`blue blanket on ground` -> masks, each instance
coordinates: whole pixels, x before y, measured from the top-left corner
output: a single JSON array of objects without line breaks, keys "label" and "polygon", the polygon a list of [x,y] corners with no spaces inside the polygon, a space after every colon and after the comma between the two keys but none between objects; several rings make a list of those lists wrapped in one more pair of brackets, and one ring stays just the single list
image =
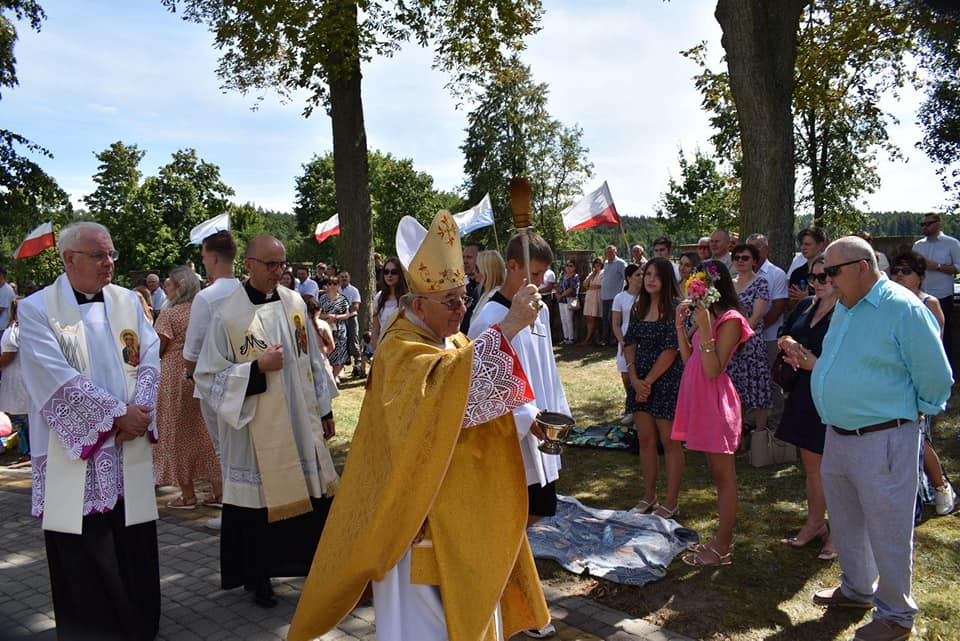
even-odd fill
[{"label": "blue blanket on ground", "polygon": [[570,571],[580,575],[587,570],[591,576],[627,585],[641,586],[664,577],[672,560],[691,543],[700,541],[697,533],[680,525],[675,521],[651,515],[643,515],[627,511],[604,510],[591,508],[570,497],[558,496],[557,515],[542,520],[528,529],[528,537],[535,557],[553,559]]}]

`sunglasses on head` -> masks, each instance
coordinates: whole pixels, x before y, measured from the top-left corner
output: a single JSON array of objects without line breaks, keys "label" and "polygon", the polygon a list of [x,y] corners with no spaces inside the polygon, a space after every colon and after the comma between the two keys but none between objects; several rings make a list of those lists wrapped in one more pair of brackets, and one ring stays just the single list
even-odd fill
[{"label": "sunglasses on head", "polygon": [[401,271],[402,270],[390,268],[384,268],[381,272],[385,275],[400,275]]},{"label": "sunglasses on head", "polygon": [[898,266],[890,269],[890,273],[894,276],[899,274],[906,275],[910,275],[916,273],[911,267],[905,266]]},{"label": "sunglasses on head", "polygon": [[827,266],[824,267],[824,274],[831,278],[835,278],[839,273],[841,268],[845,266],[851,265],[868,259],[864,258],[854,260],[845,262],[837,265]]}]

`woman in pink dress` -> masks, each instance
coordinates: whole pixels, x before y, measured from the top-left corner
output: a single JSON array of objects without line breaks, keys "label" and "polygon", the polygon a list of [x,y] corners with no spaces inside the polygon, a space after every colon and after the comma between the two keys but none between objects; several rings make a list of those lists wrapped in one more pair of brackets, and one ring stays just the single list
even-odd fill
[{"label": "woman in pink dress", "polygon": [[204,504],[219,505],[222,499],[221,473],[219,463],[200,411],[199,401],[193,397],[193,381],[187,379],[182,352],[193,299],[199,290],[199,281],[195,273],[187,267],[178,267],[171,272],[169,279],[172,283],[168,304],[159,314],[155,327],[160,339],[160,383],[157,396],[157,420],[159,439],[153,451],[156,485],[178,485],[182,495],[166,504],[173,509],[193,509],[199,504],[194,487],[195,478],[205,478],[212,483],[214,495]]},{"label": "woman in pink dress", "polygon": [[[673,440],[686,441],[688,450],[705,452],[717,491],[718,499],[719,527],[716,536],[708,542],[694,546],[681,560],[696,567],[732,564],[733,536],[737,505],[737,485],[734,455],[740,443],[742,419],[740,401],[732,381],[726,372],[726,368],[735,351],[754,334],[747,321],[740,312],[738,298],[728,270],[721,262],[710,260],[702,262],[694,274],[704,274],[706,282],[687,289],[688,298],[677,307],[676,321],[680,352],[685,364],[681,380],[672,434]],[[686,329],[687,318],[692,315],[696,329],[689,338]]]}]

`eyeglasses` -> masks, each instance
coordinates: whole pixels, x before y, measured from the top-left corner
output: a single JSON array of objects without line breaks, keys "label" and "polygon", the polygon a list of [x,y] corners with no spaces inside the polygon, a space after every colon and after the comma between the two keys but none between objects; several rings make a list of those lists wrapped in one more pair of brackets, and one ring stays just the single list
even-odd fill
[{"label": "eyeglasses", "polygon": [[827,284],[827,273],[823,272],[819,274],[810,274],[810,280],[813,282],[818,282],[821,284]]},{"label": "eyeglasses", "polygon": [[71,252],[88,256],[92,258],[97,262],[100,262],[109,257],[112,261],[116,261],[119,257],[119,252],[115,250],[105,251],[88,252],[77,250],[70,250]]},{"label": "eyeglasses", "polygon": [[905,275],[910,275],[916,273],[912,268],[905,266],[901,267],[894,267],[890,269],[890,273],[894,276],[900,274]]},{"label": "eyeglasses", "polygon": [[926,227],[935,224],[939,222],[940,221],[924,221],[920,223],[921,228],[922,227]]},{"label": "eyeglasses", "polygon": [[248,256],[247,259],[255,261],[260,263],[269,271],[274,271],[280,269],[281,271],[287,269],[288,263],[284,261],[265,261],[256,257]]},{"label": "eyeglasses", "polygon": [[839,274],[841,267],[855,264],[861,261],[868,260],[865,258],[861,258],[854,260],[845,262],[837,265],[827,266],[824,267],[824,274],[831,278],[835,278]]},{"label": "eyeglasses", "polygon": [[450,311],[458,311],[462,305],[468,308],[473,304],[473,298],[469,296],[465,296],[452,298],[441,301],[430,298],[430,297],[422,295],[418,297],[443,305]]},{"label": "eyeglasses", "polygon": [[749,261],[753,259],[752,255],[746,254],[748,255],[738,255],[733,257],[733,260],[739,262],[744,262]]}]

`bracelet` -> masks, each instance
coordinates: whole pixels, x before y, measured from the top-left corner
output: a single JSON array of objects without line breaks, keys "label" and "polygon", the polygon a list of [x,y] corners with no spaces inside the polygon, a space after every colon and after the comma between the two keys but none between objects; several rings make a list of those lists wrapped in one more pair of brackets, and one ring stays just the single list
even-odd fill
[{"label": "bracelet", "polygon": [[633,363],[629,363],[627,366],[628,371],[631,368],[635,368],[635,364]]},{"label": "bracelet", "polygon": [[711,343],[711,347],[707,347],[702,344],[700,345],[699,346],[699,350],[703,353],[711,353],[715,352],[715,348]]}]

